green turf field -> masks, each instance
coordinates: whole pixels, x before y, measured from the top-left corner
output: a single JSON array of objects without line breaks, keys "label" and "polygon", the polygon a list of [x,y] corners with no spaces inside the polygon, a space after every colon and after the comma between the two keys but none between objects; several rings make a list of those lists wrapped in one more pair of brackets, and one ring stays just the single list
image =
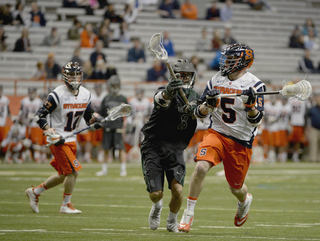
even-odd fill
[{"label": "green turf field", "polygon": [[[206,179],[206,183],[196,206],[194,222],[190,233],[168,233],[165,227],[168,213],[169,191],[165,188],[164,205],[160,228],[154,232],[148,228],[148,216],[151,206],[151,202],[148,197],[139,164],[128,164],[128,177],[119,177],[119,163],[110,164],[108,177],[97,177],[93,174],[100,169],[101,164],[83,164],[83,168],[80,172],[73,195],[72,200],[76,208],[82,210],[83,214],[73,215],[60,214],[59,209],[62,202],[62,185],[46,191],[41,195],[39,202],[40,214],[33,213],[30,208],[28,199],[25,195],[24,191],[32,185],[36,186],[43,181],[50,175],[55,173],[52,167],[48,164],[0,164],[0,240],[153,240],[197,240],[233,240],[320,240],[320,163],[289,163],[280,164],[259,164],[251,165],[246,181],[250,192],[253,196],[253,201],[247,222],[240,228],[234,226],[233,221],[237,206],[237,201],[229,191],[224,177],[218,177],[214,174],[222,169],[221,165],[212,169]],[[187,175],[184,193],[184,202],[179,215],[179,222],[186,204],[189,177],[195,164],[188,164]]]}]

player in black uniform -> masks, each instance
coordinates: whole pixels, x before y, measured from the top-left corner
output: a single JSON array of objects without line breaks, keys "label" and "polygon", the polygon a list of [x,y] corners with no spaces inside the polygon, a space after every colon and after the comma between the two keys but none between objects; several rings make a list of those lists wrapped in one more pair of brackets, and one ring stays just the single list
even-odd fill
[{"label": "player in black uniform", "polygon": [[[107,175],[107,162],[110,149],[111,150],[119,150],[120,168],[120,176],[127,176],[126,165],[126,161],[124,145],[124,141],[122,136],[123,124],[123,118],[119,118],[113,121],[109,121],[104,123],[104,128],[102,144],[103,149],[105,150],[104,161],[102,165],[102,170],[96,173],[96,176],[100,176]],[[127,98],[124,96],[119,94],[121,87],[121,83],[120,79],[116,74],[110,77],[107,83],[108,93],[102,101],[99,114],[105,118],[108,114],[107,112],[114,107],[119,105],[122,103],[128,103]]]},{"label": "player in black uniform", "polygon": [[[154,96],[154,108],[151,116],[148,122],[143,126],[142,131],[145,137],[141,145],[142,168],[150,199],[153,203],[151,211],[149,215],[149,225],[152,230],[156,230],[159,226],[163,200],[164,175],[166,175],[168,185],[171,190],[171,200],[169,206],[170,211],[167,221],[167,230],[170,232],[178,232],[178,227],[177,218],[183,199],[183,189],[184,179],[186,172],[186,167],[183,154],[184,149],[188,146],[190,140],[193,136],[197,125],[197,121],[194,114],[194,110],[197,104],[198,94],[193,89],[195,79],[196,71],[192,63],[186,59],[179,59],[174,63],[173,68],[177,78],[172,79],[167,85],[160,87]],[[189,101],[189,105],[185,104],[178,91],[181,87]]]}]

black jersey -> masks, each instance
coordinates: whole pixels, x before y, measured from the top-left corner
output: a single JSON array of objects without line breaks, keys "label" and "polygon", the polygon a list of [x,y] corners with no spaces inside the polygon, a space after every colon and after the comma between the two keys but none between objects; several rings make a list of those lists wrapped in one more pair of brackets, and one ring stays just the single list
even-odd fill
[{"label": "black jersey", "polygon": [[[170,146],[174,148],[182,150],[186,148],[194,134],[197,124],[196,118],[192,115],[188,114],[183,111],[183,106],[185,105],[181,96],[178,93],[175,98],[172,99],[170,105],[166,107],[159,106],[155,101],[154,106],[152,114],[148,122],[143,126],[142,131],[145,136],[145,140],[154,143],[162,145]],[[197,101],[199,95],[193,90],[187,90],[185,92],[189,102],[193,101]],[[165,87],[160,87],[157,92],[163,91]]]},{"label": "black jersey", "polygon": [[[109,94],[105,96],[102,101],[99,114],[103,117],[106,117],[107,115],[107,111],[121,104],[121,103],[125,103],[127,104],[128,102],[126,97],[122,95],[113,95]],[[111,130],[121,129],[123,126],[123,118],[117,118],[116,120],[112,121],[107,121],[104,123],[104,127],[105,129],[107,128]]]}]

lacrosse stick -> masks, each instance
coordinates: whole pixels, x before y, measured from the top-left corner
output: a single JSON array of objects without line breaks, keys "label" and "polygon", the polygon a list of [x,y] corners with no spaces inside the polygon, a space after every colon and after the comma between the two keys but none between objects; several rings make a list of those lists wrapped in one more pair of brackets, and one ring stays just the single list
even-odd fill
[{"label": "lacrosse stick", "polygon": [[[162,33],[155,33],[151,38],[149,42],[148,50],[156,57],[156,59],[160,60],[166,63],[167,66],[169,70],[170,74],[173,78],[176,78],[175,74],[172,69],[169,63],[168,56],[167,52],[163,46],[163,37]],[[189,103],[187,99],[185,94],[182,89],[179,89],[179,93],[183,99],[186,105],[187,104],[188,106]]]},{"label": "lacrosse stick", "polygon": [[[103,123],[107,121],[113,121],[118,118],[121,117],[125,117],[130,115],[132,111],[132,109],[131,105],[123,103],[120,105],[115,107],[110,110],[109,109],[108,115],[105,119],[100,122],[101,123]],[[64,139],[66,139],[80,133],[93,127],[98,123],[94,123],[82,129],[71,133],[63,138]],[[46,147],[49,147],[59,141],[60,140],[56,140],[52,142],[47,144]]]},{"label": "lacrosse stick", "polygon": [[[310,96],[312,92],[312,87],[310,83],[306,80],[305,79],[295,84],[289,85],[285,85],[282,89],[282,90],[275,91],[257,92],[256,91],[255,95],[265,95],[282,94],[285,98],[290,99],[288,98],[296,99],[304,101],[308,99]],[[237,97],[241,96],[241,93],[237,94],[233,93],[235,94],[221,94],[217,96],[222,98],[225,97]]]}]

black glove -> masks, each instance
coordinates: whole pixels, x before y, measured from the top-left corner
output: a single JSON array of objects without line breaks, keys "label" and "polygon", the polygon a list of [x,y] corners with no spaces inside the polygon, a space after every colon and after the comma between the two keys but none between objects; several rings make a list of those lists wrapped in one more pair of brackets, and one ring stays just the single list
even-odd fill
[{"label": "black glove", "polygon": [[63,139],[63,138],[60,134],[60,138],[59,136],[60,140],[54,143],[55,146],[63,145],[65,143],[65,139]]},{"label": "black glove", "polygon": [[165,96],[169,98],[167,99],[173,99],[175,97],[176,93],[177,90],[181,88],[182,88],[183,84],[182,80],[181,80],[177,78],[173,79],[166,85],[164,92]]},{"label": "black glove", "polygon": [[243,90],[241,94],[241,98],[245,107],[250,108],[252,108],[256,103],[256,97],[255,93],[257,93],[255,89],[256,88],[250,87],[249,89]]},{"label": "black glove", "polygon": [[207,91],[206,96],[206,102],[208,106],[213,108],[218,107],[218,106],[220,102],[220,98],[216,96],[220,94],[220,90],[214,89],[212,90]]},{"label": "black glove", "polygon": [[93,127],[94,130],[97,130],[103,127],[103,124],[101,122],[105,119],[99,115],[92,117],[89,122],[90,124],[94,124]]},{"label": "black glove", "polygon": [[194,114],[195,109],[197,108],[197,104],[194,102],[190,102],[189,104],[184,107],[185,114],[186,113],[189,115],[193,116]]}]

